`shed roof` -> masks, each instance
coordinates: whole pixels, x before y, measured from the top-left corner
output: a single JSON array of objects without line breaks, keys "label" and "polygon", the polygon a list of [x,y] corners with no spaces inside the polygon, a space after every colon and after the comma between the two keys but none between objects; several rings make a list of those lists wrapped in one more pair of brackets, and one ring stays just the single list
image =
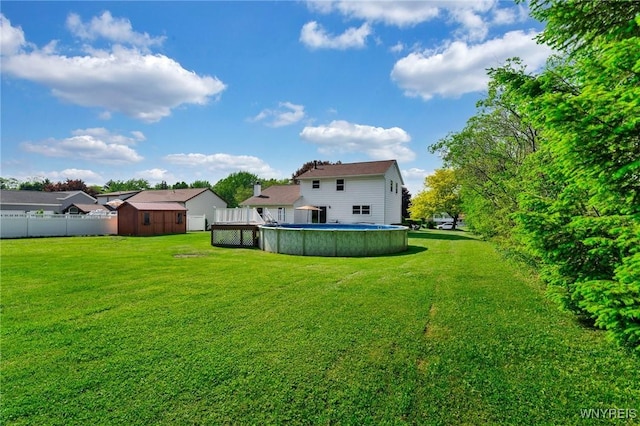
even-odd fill
[{"label": "shed roof", "polygon": [[383,175],[393,166],[398,164],[395,160],[385,160],[383,161],[379,161],[337,164],[333,165],[319,165],[315,168],[309,170],[296,178],[300,180],[309,179],[339,177],[356,176],[366,176]]},{"label": "shed roof", "polygon": [[154,211],[187,211],[187,209],[183,206],[177,202],[132,202],[126,201],[118,207],[118,211],[125,206],[129,205],[137,210]]},{"label": "shed roof", "polygon": [[293,205],[300,197],[300,185],[274,185],[264,189],[260,195],[251,197],[239,204],[244,205],[258,205],[263,206],[271,205],[273,206],[278,205],[282,206],[287,205]]},{"label": "shed roof", "polygon": [[128,201],[135,202],[141,202],[145,203],[152,202],[186,202],[195,197],[207,191],[214,192],[207,188],[189,188],[185,189],[152,190],[141,191],[128,199]]}]

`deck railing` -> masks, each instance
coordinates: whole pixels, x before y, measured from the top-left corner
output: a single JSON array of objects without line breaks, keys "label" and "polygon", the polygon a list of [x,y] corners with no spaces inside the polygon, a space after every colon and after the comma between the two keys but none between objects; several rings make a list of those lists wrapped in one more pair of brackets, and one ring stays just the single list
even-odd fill
[{"label": "deck railing", "polygon": [[265,221],[255,208],[216,208],[214,211],[214,217],[213,224],[264,224]]}]

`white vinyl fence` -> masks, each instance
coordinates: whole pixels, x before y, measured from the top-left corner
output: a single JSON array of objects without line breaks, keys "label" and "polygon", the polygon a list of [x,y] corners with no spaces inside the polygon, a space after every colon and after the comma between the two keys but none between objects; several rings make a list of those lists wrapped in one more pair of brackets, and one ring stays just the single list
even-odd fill
[{"label": "white vinyl fence", "polygon": [[117,223],[117,215],[95,215],[51,214],[11,213],[0,213],[0,238],[12,238],[35,237],[58,236],[103,235],[116,235],[118,230]]}]

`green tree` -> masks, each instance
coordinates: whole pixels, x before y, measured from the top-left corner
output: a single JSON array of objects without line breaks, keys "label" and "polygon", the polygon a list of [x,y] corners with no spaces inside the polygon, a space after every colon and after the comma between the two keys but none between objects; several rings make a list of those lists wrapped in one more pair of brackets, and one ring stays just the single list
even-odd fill
[{"label": "green tree", "polygon": [[255,174],[244,171],[232,173],[225,178],[220,180],[214,185],[213,189],[216,194],[226,201],[229,208],[239,207],[239,203],[250,197],[253,192],[253,185],[260,180]]},{"label": "green tree", "polygon": [[530,186],[519,196],[520,208],[516,215],[518,238],[529,251],[539,258],[541,271],[556,296],[570,309],[594,320],[595,324],[608,330],[616,340],[630,344],[640,351],[640,207],[640,64],[640,2],[599,2],[582,0],[569,2],[532,1],[533,15],[549,21],[541,39],[562,50],[562,55],[553,59],[541,75],[524,77],[506,72],[496,75],[520,96],[520,105],[540,132],[543,149],[530,159]]},{"label": "green tree", "polygon": [[186,182],[182,181],[183,182],[176,182],[173,186],[172,184],[172,189],[185,189],[189,188],[189,186]]},{"label": "green tree", "polygon": [[478,110],[477,114],[468,120],[465,128],[461,131],[450,134],[430,147],[430,151],[441,155],[446,166],[454,168],[461,186],[460,194],[463,201],[466,222],[472,230],[487,237],[499,238],[503,242],[509,241],[514,223],[510,216],[518,209],[518,195],[522,189],[522,174],[526,158],[537,150],[539,145],[538,133],[521,110],[518,100],[507,85],[495,77],[502,72],[525,77],[524,69],[519,60],[512,60],[498,70],[491,70],[487,97],[477,104]]},{"label": "green tree", "polygon": [[144,179],[130,179],[126,181],[118,180],[109,180],[104,186],[105,192],[112,192],[129,191],[149,189],[151,188],[148,181]]},{"label": "green tree", "polygon": [[35,178],[21,183],[20,182],[19,189],[21,190],[44,191],[46,186],[51,184],[51,181],[47,178]]},{"label": "green tree", "polygon": [[5,190],[15,190],[19,189],[20,185],[20,182],[15,178],[6,178],[0,177],[0,189]]},{"label": "green tree", "polygon": [[425,189],[416,195],[413,199],[409,208],[410,216],[413,220],[418,220],[431,217],[435,214],[444,212],[453,218],[453,223],[455,227],[462,212],[461,208],[460,185],[456,176],[456,172],[452,169],[437,169],[434,174],[430,175],[425,178]]},{"label": "green tree", "polygon": [[197,180],[195,181],[188,186],[191,188],[210,188],[213,186],[208,182],[210,181],[202,180]]}]

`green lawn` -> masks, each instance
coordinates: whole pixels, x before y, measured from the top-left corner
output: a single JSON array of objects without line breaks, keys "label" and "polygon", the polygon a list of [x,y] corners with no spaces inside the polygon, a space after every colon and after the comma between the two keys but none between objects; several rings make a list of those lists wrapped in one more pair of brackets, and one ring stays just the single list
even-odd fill
[{"label": "green lawn", "polygon": [[2,240],[1,245],[1,423],[39,425],[194,424],[599,424],[606,421],[581,419],[581,409],[624,409],[627,417],[640,417],[640,359],[606,341],[602,332],[584,328],[545,299],[541,285],[501,258],[490,245],[459,231],[423,231],[410,234],[409,251],[396,255],[367,258],[331,258],[286,256],[249,249],[225,249],[210,246],[208,233],[143,238],[103,237]]}]

